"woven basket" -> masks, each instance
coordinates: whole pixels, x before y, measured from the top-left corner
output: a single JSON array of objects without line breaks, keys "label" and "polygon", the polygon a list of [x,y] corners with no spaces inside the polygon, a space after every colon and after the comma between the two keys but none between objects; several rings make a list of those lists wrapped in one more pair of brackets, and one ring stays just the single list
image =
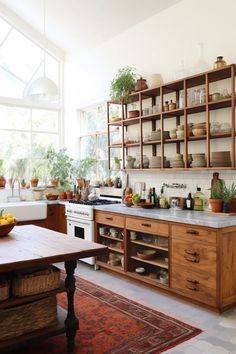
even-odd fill
[{"label": "woven basket", "polygon": [[56,296],[46,298],[27,304],[7,309],[0,310],[0,341],[8,339],[32,332],[36,330],[48,327],[55,326],[57,323],[57,305]]},{"label": "woven basket", "polygon": [[9,298],[9,288],[10,290],[9,282],[7,281],[3,281],[1,282],[0,283],[0,301],[3,301]]},{"label": "woven basket", "polygon": [[[15,277],[13,277],[12,282],[12,295],[16,297],[26,296],[38,294],[49,291],[59,288],[60,284],[60,270],[54,266],[50,266],[46,272],[35,272],[31,274],[23,275],[20,271],[15,273]],[[41,274],[46,273],[48,274]]]}]

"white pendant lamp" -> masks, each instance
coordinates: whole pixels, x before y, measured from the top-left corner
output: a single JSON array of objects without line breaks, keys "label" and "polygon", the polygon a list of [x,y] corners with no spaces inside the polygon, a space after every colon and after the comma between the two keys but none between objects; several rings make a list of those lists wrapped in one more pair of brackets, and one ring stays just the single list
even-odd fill
[{"label": "white pendant lamp", "polygon": [[[55,83],[50,79],[46,77],[45,49],[44,51],[43,63],[44,67],[44,76],[39,78],[32,82],[26,87],[24,96],[29,99],[35,101],[53,102],[59,100],[59,89]],[[44,38],[45,36],[45,11],[46,5],[45,0],[44,1]]]}]

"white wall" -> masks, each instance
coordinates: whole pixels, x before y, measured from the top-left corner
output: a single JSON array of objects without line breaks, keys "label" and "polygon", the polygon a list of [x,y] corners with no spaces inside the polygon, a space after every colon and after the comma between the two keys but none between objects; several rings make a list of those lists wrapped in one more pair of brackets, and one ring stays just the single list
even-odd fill
[{"label": "white wall", "polygon": [[[186,69],[190,73],[199,71],[196,65],[198,58],[198,42],[204,42],[204,55],[211,68],[217,55],[223,55],[229,64],[236,61],[236,55],[234,43],[236,43],[236,27],[235,20],[236,2],[232,0],[226,0],[223,5],[221,1],[209,0],[184,0],[170,8],[140,23],[101,46],[92,50],[82,53],[74,53],[68,56],[65,67],[65,96],[66,134],[65,139],[66,145],[71,152],[75,153],[77,145],[76,139],[78,135],[76,110],[80,107],[108,99],[110,82],[115,75],[118,68],[129,65],[137,68],[137,72],[145,76],[152,73],[161,72],[165,82],[173,80],[180,68],[181,60],[184,60]],[[190,180],[195,177],[195,172],[187,172],[187,174],[179,173],[174,176],[170,173],[158,175],[158,181],[168,179],[183,180],[187,175]],[[221,176],[231,181],[236,177],[234,172],[222,172]],[[212,173],[197,174],[206,181],[210,180]],[[157,179],[157,175],[149,175],[148,180],[153,186]],[[142,177],[134,177],[132,173],[130,177],[131,182]]]}]

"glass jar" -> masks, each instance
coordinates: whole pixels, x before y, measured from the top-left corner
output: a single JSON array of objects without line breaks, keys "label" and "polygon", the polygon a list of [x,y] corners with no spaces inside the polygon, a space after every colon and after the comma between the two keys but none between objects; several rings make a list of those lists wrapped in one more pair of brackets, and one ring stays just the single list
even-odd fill
[{"label": "glass jar", "polygon": [[199,90],[199,102],[200,104],[204,104],[206,100],[206,95],[205,88],[203,88]]},{"label": "glass jar", "polygon": [[217,69],[225,67],[227,64],[225,60],[224,61],[223,56],[218,56],[216,61],[214,63],[214,69]]},{"label": "glass jar", "polygon": [[169,109],[169,102],[167,101],[165,101],[165,104],[163,108],[163,111],[168,111]]}]

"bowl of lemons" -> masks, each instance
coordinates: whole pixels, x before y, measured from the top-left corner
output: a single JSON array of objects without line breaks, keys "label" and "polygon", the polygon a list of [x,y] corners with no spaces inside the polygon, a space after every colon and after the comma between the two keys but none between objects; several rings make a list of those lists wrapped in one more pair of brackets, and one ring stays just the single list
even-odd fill
[{"label": "bowl of lemons", "polygon": [[0,211],[0,237],[7,236],[17,223],[16,221],[16,217],[11,214],[4,214],[4,209]]}]

